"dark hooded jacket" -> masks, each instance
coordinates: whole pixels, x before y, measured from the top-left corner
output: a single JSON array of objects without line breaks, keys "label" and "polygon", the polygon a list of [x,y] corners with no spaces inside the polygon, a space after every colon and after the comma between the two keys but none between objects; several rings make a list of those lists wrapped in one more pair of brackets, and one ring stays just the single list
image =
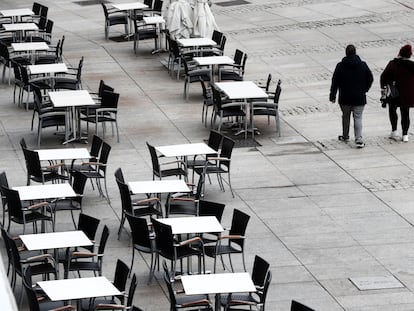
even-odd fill
[{"label": "dark hooded jacket", "polygon": [[342,105],[356,106],[365,105],[366,103],[366,94],[370,88],[373,82],[373,76],[371,71],[365,62],[362,61],[358,55],[350,55],[343,58],[341,62],[337,64],[333,75],[329,98],[333,103],[335,100],[337,91],[339,91],[338,103]]},{"label": "dark hooded jacket", "polygon": [[397,100],[396,104],[402,107],[414,107],[414,62],[407,59],[399,58],[395,58],[394,60],[390,61],[386,67],[381,75],[380,80],[381,87],[384,87],[386,85],[392,85],[395,81],[395,85],[399,93],[399,97]]}]

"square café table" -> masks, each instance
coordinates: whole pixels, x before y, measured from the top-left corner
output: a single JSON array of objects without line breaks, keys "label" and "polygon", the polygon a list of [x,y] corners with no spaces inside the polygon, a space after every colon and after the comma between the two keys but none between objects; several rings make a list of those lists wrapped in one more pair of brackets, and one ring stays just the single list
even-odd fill
[{"label": "square caf\u00e9 table", "polygon": [[222,226],[215,216],[199,216],[197,217],[180,217],[168,218],[156,219],[162,223],[171,226],[172,232],[174,234],[185,234],[208,233],[217,233],[225,231]]},{"label": "square caf\u00e9 table", "polygon": [[80,300],[80,299],[97,297],[108,296],[114,296],[121,295],[121,292],[105,277],[90,277],[84,278],[65,279],[60,280],[42,281],[36,282],[49,298],[52,301]]},{"label": "square caf\u00e9 table", "polygon": [[12,9],[0,10],[0,15],[3,17],[10,17],[12,18],[12,22],[16,22],[23,16],[29,16],[34,15],[34,13],[31,9],[27,8],[21,8],[19,9]]},{"label": "square caf\u00e9 table", "polygon": [[[66,121],[68,125],[72,121],[71,132],[69,132],[69,126],[66,126],[65,133],[65,139],[64,144],[74,141],[82,141],[87,139],[82,136],[78,115],[76,112],[76,108],[82,107],[93,106],[99,106],[93,100],[90,94],[87,90],[73,90],[69,91],[58,91],[48,92],[48,94],[52,103],[55,108],[66,108]],[[68,136],[72,136],[71,138]]]},{"label": "square caf\u00e9 table", "polygon": [[3,27],[5,31],[31,31],[38,30],[38,26],[34,23],[30,23],[32,22],[28,23],[19,23],[7,24],[3,24]]},{"label": "square caf\u00e9 table", "polygon": [[198,155],[211,154],[216,154],[217,152],[206,144],[204,143],[189,143],[187,144],[166,145],[164,146],[156,146],[155,149],[165,157],[185,157]]},{"label": "square caf\u00e9 table", "polygon": [[256,288],[249,273],[219,273],[217,274],[209,274],[187,275],[181,276],[182,284],[186,295],[197,295],[214,294],[216,295],[215,304],[216,305],[215,310],[220,310],[220,294],[237,293],[242,293],[255,292]]},{"label": "square caf\u00e9 table", "polygon": [[[268,95],[263,89],[257,86],[254,82],[250,81],[235,81],[233,82],[218,82],[214,84],[217,88],[224,92],[229,99],[234,100],[244,100],[245,105],[249,104],[250,116],[250,130],[248,130],[252,132],[252,137],[254,140],[254,119],[252,114],[254,101],[252,99],[267,99]],[[247,139],[247,131],[245,134],[245,139]]]},{"label": "square caf\u00e9 table", "polygon": [[60,198],[65,198],[76,197],[76,194],[71,185],[67,183],[63,183],[61,184],[49,184],[45,185],[23,186],[14,187],[11,189],[18,191],[21,200],[23,201],[40,200],[44,200]]},{"label": "square caf\u00e9 table", "polygon": [[55,149],[44,149],[34,150],[38,153],[40,162],[41,161],[54,161],[65,160],[84,159],[88,159],[91,157],[89,152],[87,148],[57,148]]},{"label": "square caf\u00e9 table", "polygon": [[209,66],[211,71],[211,78],[214,84],[214,67],[220,65],[230,65],[234,64],[234,60],[231,58],[227,56],[206,56],[202,57],[194,57],[193,60],[200,66]]},{"label": "square caf\u00e9 table", "polygon": [[215,41],[210,38],[207,38],[202,37],[198,38],[178,38],[177,41],[178,44],[183,47],[194,47],[209,46],[213,46],[217,44]]},{"label": "square caf\u00e9 table", "polygon": [[33,75],[42,74],[46,74],[63,73],[68,71],[68,69],[65,63],[56,63],[52,64],[47,64],[29,65],[28,68],[29,72]]},{"label": "square caf\u00e9 table", "polygon": [[64,248],[82,246],[89,246],[93,244],[85,234],[83,231],[79,230],[79,231],[53,232],[49,233],[27,234],[18,236],[23,242],[28,251],[38,250],[42,250]]}]

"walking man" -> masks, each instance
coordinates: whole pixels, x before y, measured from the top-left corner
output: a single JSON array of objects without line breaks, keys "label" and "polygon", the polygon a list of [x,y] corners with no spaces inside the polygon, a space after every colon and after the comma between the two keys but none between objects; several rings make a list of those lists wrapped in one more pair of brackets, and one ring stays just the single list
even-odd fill
[{"label": "walking man", "polygon": [[354,45],[348,45],[345,50],[346,56],[337,64],[332,78],[332,82],[330,90],[329,100],[334,104],[337,92],[339,91],[338,102],[341,108],[342,114],[342,135],[338,136],[338,139],[345,142],[349,141],[350,116],[353,115],[355,141],[357,148],[363,148],[365,145],[362,138],[362,116],[366,100],[366,94],[370,88],[373,82],[373,75],[366,63],[362,61],[356,53],[356,49]]}]

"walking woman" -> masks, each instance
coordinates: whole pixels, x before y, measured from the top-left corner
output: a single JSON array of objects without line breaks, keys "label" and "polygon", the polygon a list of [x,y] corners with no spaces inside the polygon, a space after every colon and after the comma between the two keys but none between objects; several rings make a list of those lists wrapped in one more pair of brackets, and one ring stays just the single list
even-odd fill
[{"label": "walking woman", "polygon": [[393,98],[388,102],[389,113],[389,117],[392,129],[389,137],[392,139],[397,140],[399,136],[398,134],[397,127],[398,120],[397,107],[400,107],[402,134],[402,142],[408,142],[408,132],[410,125],[409,109],[414,106],[414,62],[409,60],[412,54],[412,46],[408,44],[401,47],[398,57],[390,61],[384,70],[380,77],[380,82],[381,88],[394,85],[398,92],[398,97]]}]

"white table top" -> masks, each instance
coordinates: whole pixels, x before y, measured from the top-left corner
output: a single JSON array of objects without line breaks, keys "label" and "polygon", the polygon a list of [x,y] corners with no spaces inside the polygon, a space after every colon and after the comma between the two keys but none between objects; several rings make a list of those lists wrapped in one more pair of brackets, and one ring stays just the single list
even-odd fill
[{"label": "white table top", "polygon": [[34,30],[38,30],[38,26],[34,23],[13,23],[11,24],[3,24],[4,30],[7,31],[25,31]]},{"label": "white table top", "polygon": [[52,301],[70,300],[97,297],[119,295],[121,294],[117,288],[105,277],[91,277],[87,278],[83,277],[81,278],[67,279],[36,282]]},{"label": "white table top", "polygon": [[28,42],[26,43],[12,43],[11,46],[13,50],[13,51],[17,52],[32,51],[45,50],[49,50],[49,46],[44,42]]},{"label": "white table top", "polygon": [[201,216],[197,217],[179,217],[156,219],[160,222],[171,226],[173,234],[185,234],[204,233],[223,232],[224,230],[222,226],[215,216]]},{"label": "white table top", "polygon": [[56,149],[42,149],[36,150],[38,153],[40,161],[46,161],[53,160],[51,161],[65,160],[84,159],[88,159],[90,158],[90,154],[87,148],[60,148]]},{"label": "white table top", "polygon": [[51,101],[54,107],[65,107],[86,106],[92,106],[97,105],[93,100],[91,96],[87,90],[73,90],[69,91],[64,91],[48,92]]},{"label": "white table top", "polygon": [[229,99],[244,99],[263,98],[267,98],[268,94],[261,88],[257,86],[254,82],[250,81],[237,81],[233,82],[218,82],[214,84],[227,95]]},{"label": "white table top", "polygon": [[206,65],[220,65],[227,64],[229,65],[234,64],[234,60],[231,58],[227,56],[206,56],[204,57],[194,57],[193,59],[197,64],[201,66]]},{"label": "white table top", "polygon": [[112,6],[115,8],[119,10],[128,10],[141,9],[145,9],[149,7],[145,4],[141,2],[131,2],[129,3],[112,3]]},{"label": "white table top", "polygon": [[40,74],[55,73],[65,72],[69,71],[65,63],[55,63],[53,64],[47,64],[29,65],[28,68],[30,74]]},{"label": "white table top", "polygon": [[66,183],[60,184],[53,184],[41,185],[25,186],[13,187],[12,190],[18,190],[21,201],[30,200],[53,199],[58,198],[62,198],[75,197],[76,194],[70,184]]},{"label": "white table top", "polygon": [[0,10],[0,13],[2,17],[9,17],[26,16],[33,15],[34,13],[31,9],[27,8],[22,8],[20,9],[14,9]]},{"label": "white table top", "polygon": [[134,194],[166,193],[181,192],[191,192],[188,186],[184,180],[154,180],[152,181],[141,181],[129,182],[128,184],[130,191]]},{"label": "white table top", "polygon": [[54,232],[48,233],[28,234],[19,236],[23,242],[25,246],[29,251],[36,250],[44,250],[62,248],[82,246],[89,246],[93,244],[85,234],[83,231],[69,231],[65,232]]},{"label": "white table top", "polygon": [[243,292],[255,292],[256,289],[249,273],[220,273],[218,274],[210,274],[188,275],[183,275],[181,279],[183,286],[186,295],[213,294],[219,294]]},{"label": "white table top", "polygon": [[182,39],[177,39],[177,42],[180,46],[185,47],[189,47],[208,46],[213,46],[217,44],[215,41],[210,38],[180,38]]},{"label": "white table top", "polygon": [[165,23],[165,19],[161,16],[144,16],[143,19],[146,24],[163,24]]},{"label": "white table top", "polygon": [[204,143],[190,143],[186,144],[169,145],[163,146],[156,146],[155,149],[160,153],[166,157],[172,157],[191,156],[196,155],[213,154],[217,153],[216,151]]}]

